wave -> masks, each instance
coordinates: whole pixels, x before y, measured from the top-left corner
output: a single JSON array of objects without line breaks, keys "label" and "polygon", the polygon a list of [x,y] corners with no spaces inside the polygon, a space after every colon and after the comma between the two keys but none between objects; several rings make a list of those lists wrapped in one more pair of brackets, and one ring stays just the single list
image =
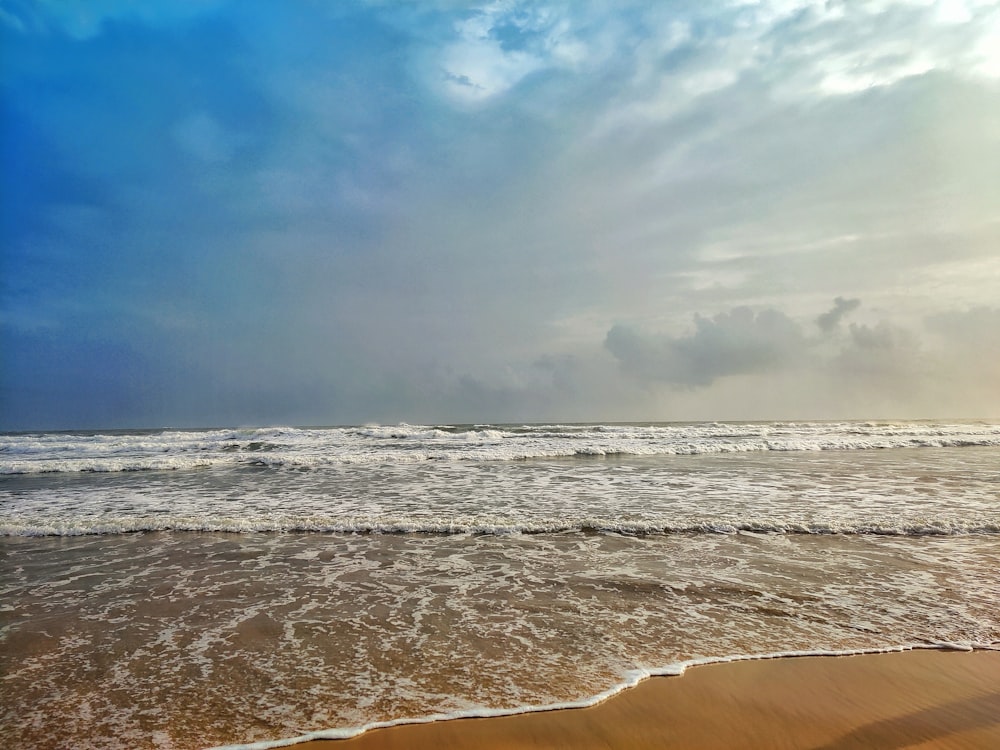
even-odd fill
[{"label": "wave", "polygon": [[163,531],[245,533],[403,534],[412,535],[493,535],[574,533],[587,534],[607,533],[633,536],[683,534],[762,534],[862,536],[869,535],[912,537],[1000,534],[1000,518],[887,519],[834,522],[746,519],[638,520],[611,518],[590,518],[577,520],[494,517],[435,519],[401,517],[344,519],[303,516],[158,516],[151,517],[115,516],[95,518],[58,518],[44,519],[0,518],[0,536],[10,537],[112,535]]},{"label": "wave", "polygon": [[983,422],[969,423],[912,422],[892,423],[854,422],[788,423],[605,424],[579,425],[375,425],[333,428],[267,428],[236,430],[172,431],[122,431],[107,433],[25,433],[0,435],[0,474],[93,473],[176,470],[220,467],[318,469],[348,465],[415,463],[434,461],[513,461],[537,459],[716,454],[777,451],[839,451],[911,448],[1000,447],[1000,424]]}]

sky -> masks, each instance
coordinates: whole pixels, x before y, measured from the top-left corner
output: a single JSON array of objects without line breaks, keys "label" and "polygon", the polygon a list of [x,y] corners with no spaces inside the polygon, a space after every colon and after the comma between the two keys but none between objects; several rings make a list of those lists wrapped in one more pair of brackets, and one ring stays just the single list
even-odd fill
[{"label": "sky", "polygon": [[975,0],[732,0],[716,2],[371,0],[0,0],[0,430],[140,427],[663,420],[1000,418],[1000,2]]}]

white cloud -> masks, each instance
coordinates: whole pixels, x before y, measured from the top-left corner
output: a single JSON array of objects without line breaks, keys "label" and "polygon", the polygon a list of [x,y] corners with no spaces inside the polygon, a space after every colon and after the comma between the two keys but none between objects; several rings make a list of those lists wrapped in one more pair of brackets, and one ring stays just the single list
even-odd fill
[{"label": "white cloud", "polygon": [[499,0],[476,9],[470,16],[454,23],[452,36],[432,56],[440,72],[439,88],[447,98],[458,104],[474,104],[488,101],[507,92],[531,74],[546,69],[575,69],[587,59],[588,47],[574,35],[567,9],[528,3]]},{"label": "white cloud", "polygon": [[494,39],[466,39],[451,45],[442,52],[441,65],[444,75],[443,87],[446,94],[455,101],[462,103],[473,103],[485,101],[505,92],[531,73],[541,68],[543,64],[539,58],[529,53],[504,51]]},{"label": "white cloud", "polygon": [[970,70],[977,75],[987,79],[1000,80],[1000,6],[992,2],[986,2],[976,8],[975,14],[966,24],[978,31],[969,46],[968,53],[968,58],[970,62]]},{"label": "white cloud", "polygon": [[653,124],[680,117],[691,111],[700,98],[738,84],[744,78],[766,86],[770,98],[786,102],[810,102],[889,86],[934,71],[947,71],[963,77],[1000,78],[1000,5],[992,2],[913,2],[909,0],[886,0],[880,3],[789,1],[736,2],[726,11],[711,10],[711,23],[699,23],[706,12],[700,3],[668,8],[660,6],[646,12],[642,23],[648,37],[635,44],[624,33],[618,40],[619,55],[633,57],[634,76],[607,111],[598,132],[615,132],[622,125]]}]

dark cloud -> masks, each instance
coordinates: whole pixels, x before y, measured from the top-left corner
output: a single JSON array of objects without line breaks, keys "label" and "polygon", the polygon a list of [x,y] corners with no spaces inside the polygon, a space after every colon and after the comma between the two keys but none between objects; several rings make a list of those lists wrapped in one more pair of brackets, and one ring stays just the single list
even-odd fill
[{"label": "dark cloud", "polygon": [[842,297],[837,297],[834,301],[834,307],[826,312],[817,317],[816,322],[820,329],[824,333],[829,333],[835,329],[843,317],[860,306],[861,302],[859,299],[846,299]]},{"label": "dark cloud", "polygon": [[764,372],[781,368],[797,357],[806,343],[800,327],[783,313],[773,309],[756,312],[746,306],[708,318],[696,314],[694,319],[695,331],[687,336],[679,337],[643,335],[626,326],[616,325],[607,334],[605,346],[619,361],[625,371],[642,379],[692,387],[710,386],[716,379],[727,376]]}]

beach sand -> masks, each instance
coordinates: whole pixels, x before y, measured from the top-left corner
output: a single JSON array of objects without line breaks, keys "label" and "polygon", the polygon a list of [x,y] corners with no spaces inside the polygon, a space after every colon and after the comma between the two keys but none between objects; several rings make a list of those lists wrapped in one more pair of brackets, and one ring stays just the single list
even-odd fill
[{"label": "beach sand", "polygon": [[656,748],[768,748],[844,749],[849,748],[1000,748],[1000,651],[967,652],[920,650],[900,653],[834,657],[795,657],[691,667],[682,677],[655,677],[592,708],[547,711],[499,718],[462,719],[373,730],[351,740],[315,741],[294,746],[298,750],[420,749],[477,748],[485,750],[505,748],[629,749]]}]

